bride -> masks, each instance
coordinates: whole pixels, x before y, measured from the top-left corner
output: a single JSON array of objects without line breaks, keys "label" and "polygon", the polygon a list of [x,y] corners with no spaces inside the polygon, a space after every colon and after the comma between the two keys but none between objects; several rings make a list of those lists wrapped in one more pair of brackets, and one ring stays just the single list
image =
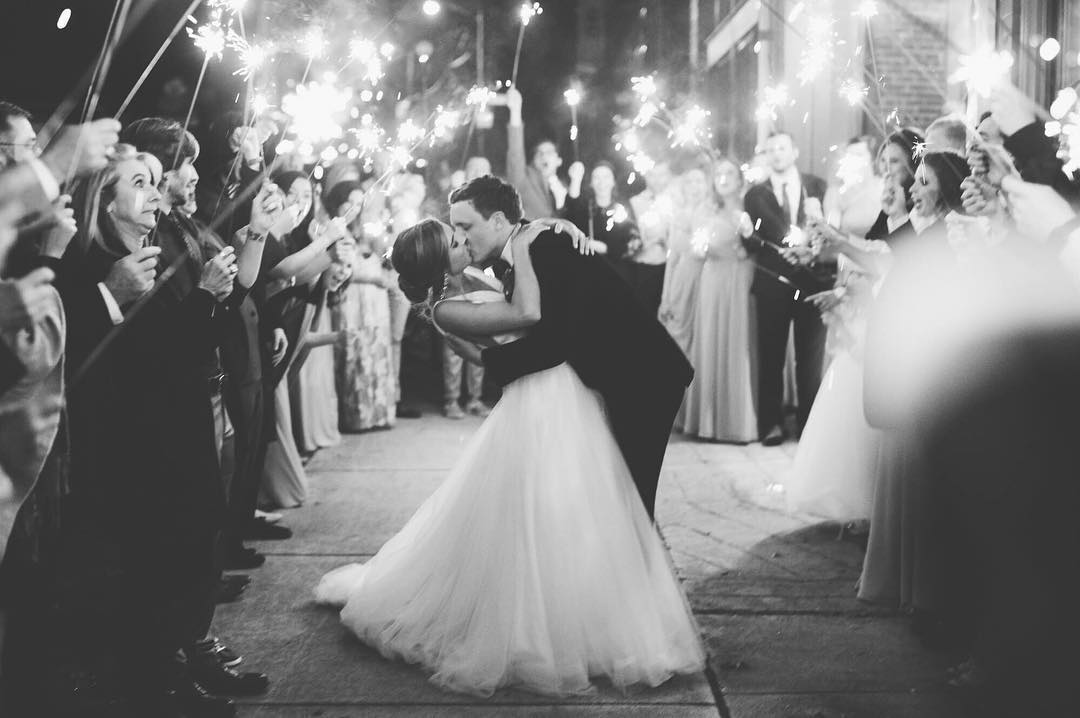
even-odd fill
[{"label": "bride", "polygon": [[[605,676],[620,689],[637,684],[657,686],[674,675],[702,671],[706,659],[697,626],[609,426],[600,397],[586,387],[567,364],[520,378],[505,387],[502,399],[469,442],[445,481],[368,563],[344,566],[325,575],[315,590],[317,601],[341,608],[341,620],[349,630],[386,656],[424,665],[434,683],[450,690],[485,696],[510,685],[553,696],[589,691],[591,677]],[[465,292],[469,250],[448,224],[427,219],[402,233],[395,242],[392,261],[411,300],[429,302],[434,326],[464,350],[465,341],[486,346],[511,341],[540,319],[540,292],[529,254],[530,243],[549,226],[538,222],[521,228],[511,240],[515,274],[513,300],[507,303],[495,279],[489,287]]]}]

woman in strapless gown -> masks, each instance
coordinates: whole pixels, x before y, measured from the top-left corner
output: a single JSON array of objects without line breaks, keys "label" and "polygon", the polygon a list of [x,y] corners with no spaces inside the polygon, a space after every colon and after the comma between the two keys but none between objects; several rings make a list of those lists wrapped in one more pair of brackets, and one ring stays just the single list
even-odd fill
[{"label": "woman in strapless gown", "polygon": [[[604,676],[617,686],[658,685],[674,675],[699,672],[706,662],[700,635],[662,543],[648,517],[610,429],[601,398],[586,387],[567,364],[522,377],[506,386],[501,400],[468,443],[448,476],[399,532],[368,563],[345,566],[325,575],[315,590],[317,600],[340,608],[343,625],[384,655],[423,665],[435,683],[450,690],[485,696],[510,685],[553,696],[589,691],[592,677]],[[539,291],[528,255],[528,244],[540,228],[521,230],[513,241],[516,284],[513,301],[508,304],[494,279],[492,288],[449,297],[432,306],[433,323],[455,345],[475,359],[461,338],[488,344],[510,341],[539,318]],[[403,233],[395,244],[394,262],[410,295],[419,299],[428,288],[412,277],[432,278],[431,261],[452,271],[448,288],[470,259],[447,225],[430,219]]]}]

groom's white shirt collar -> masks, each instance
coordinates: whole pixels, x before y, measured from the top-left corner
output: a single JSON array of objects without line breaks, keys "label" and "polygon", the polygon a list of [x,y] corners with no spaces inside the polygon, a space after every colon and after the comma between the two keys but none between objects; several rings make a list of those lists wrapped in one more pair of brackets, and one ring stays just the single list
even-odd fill
[{"label": "groom's white shirt collar", "polygon": [[500,258],[508,263],[512,268],[514,265],[512,243],[514,237],[520,229],[521,225],[517,225],[512,231],[500,255]]}]

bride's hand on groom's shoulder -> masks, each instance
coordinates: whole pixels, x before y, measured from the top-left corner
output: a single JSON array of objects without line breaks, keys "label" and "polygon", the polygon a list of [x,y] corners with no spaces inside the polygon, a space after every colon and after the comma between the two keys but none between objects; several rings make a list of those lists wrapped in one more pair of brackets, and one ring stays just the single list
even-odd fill
[{"label": "bride's hand on groom's shoulder", "polygon": [[550,229],[558,233],[568,235],[575,250],[584,255],[591,255],[596,253],[596,244],[589,239],[578,227],[568,220],[557,218],[548,218],[530,222],[526,227],[526,231],[535,228],[535,235],[528,241],[530,242],[543,231]]}]

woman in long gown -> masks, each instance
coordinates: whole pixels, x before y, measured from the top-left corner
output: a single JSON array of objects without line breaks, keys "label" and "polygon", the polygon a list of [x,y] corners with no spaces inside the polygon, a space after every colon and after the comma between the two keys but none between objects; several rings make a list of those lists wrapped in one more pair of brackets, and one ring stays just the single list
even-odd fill
[{"label": "woman in long gown", "polygon": [[869,539],[858,591],[860,600],[931,613],[940,608],[940,550],[928,531],[927,511],[932,509],[912,437],[914,428],[910,400],[929,351],[916,351],[931,332],[911,319],[931,317],[920,296],[920,287],[942,282],[955,270],[955,256],[949,248],[944,218],[950,211],[963,212],[960,182],[971,173],[963,157],[947,152],[925,154],[916,172],[912,193],[917,234],[894,244],[894,260],[869,318],[866,344],[865,401],[867,417],[871,425],[883,429],[872,508]]},{"label": "woman in long gown", "polygon": [[[865,521],[870,515],[882,433],[867,423],[863,406],[864,352],[867,318],[875,287],[886,273],[890,258],[889,245],[910,233],[909,215],[912,205],[910,194],[915,166],[911,143],[921,141],[921,136],[909,132],[890,135],[878,154],[879,173],[884,179],[877,211],[848,204],[845,211],[836,211],[826,195],[826,216],[840,220],[835,228],[819,224],[811,231],[814,238],[823,242],[830,257],[839,252],[838,289],[815,299],[828,329],[827,347],[831,357],[798,447],[790,474],[786,480],[788,508],[839,522]],[[852,164],[859,165],[858,159],[848,162],[846,184],[856,183]],[[860,233],[880,210],[880,219],[871,223],[864,240]],[[856,159],[861,156],[862,143],[850,145]]]},{"label": "woman in long gown", "polygon": [[301,452],[310,454],[320,449],[336,446],[342,441],[338,426],[338,402],[334,378],[334,346],[345,340],[346,336],[332,330],[330,313],[327,304],[327,293],[323,287],[315,295],[315,316],[312,321],[311,330],[295,366],[291,368],[289,378],[294,421],[294,432],[298,448]]},{"label": "woman in long gown", "polygon": [[692,167],[677,178],[677,201],[669,229],[668,254],[663,287],[659,319],[685,354],[691,356],[695,315],[698,304],[698,291],[704,257],[694,247],[695,241],[700,242],[716,217],[717,209],[711,197],[709,179],[703,167]]},{"label": "woman in long gown", "polygon": [[751,346],[753,346],[750,288],[755,268],[742,247],[738,230],[742,214],[742,182],[740,169],[729,160],[721,160],[715,165],[714,186],[721,205],[711,223],[702,227],[706,232],[695,250],[704,257],[699,284],[690,358],[695,374],[676,424],[680,430],[703,439],[747,443],[757,439],[758,433],[753,387]]},{"label": "woman in long gown", "polygon": [[[326,575],[315,590],[318,601],[342,608],[341,620],[353,633],[385,655],[421,664],[434,674],[431,681],[450,690],[488,696],[502,687],[515,686],[546,694],[567,695],[589,690],[591,676],[607,676],[616,686],[658,685],[673,675],[701,671],[705,658],[697,627],[612,434],[599,399],[566,363],[513,381],[442,484],[405,525],[367,564],[345,566]],[[509,304],[498,290],[453,296],[433,304],[433,322],[465,352],[461,336],[488,344],[510,340],[540,318],[539,289],[527,249],[538,228],[520,230],[514,239],[515,293]],[[397,238],[393,261],[411,298],[418,302],[443,287],[445,294],[470,260],[467,249],[442,222],[426,220]]]},{"label": "woman in long gown", "polygon": [[[383,267],[383,257],[376,250],[371,237],[354,221],[350,226],[357,241],[351,281],[341,290],[332,310],[332,327],[334,331],[347,332],[346,340],[335,347],[335,368],[340,430],[344,432],[356,432],[392,427],[396,420],[397,386],[391,329],[391,312],[387,273]],[[327,209],[334,216],[345,216],[364,203],[364,191],[357,182],[343,182],[330,190]]]}]

